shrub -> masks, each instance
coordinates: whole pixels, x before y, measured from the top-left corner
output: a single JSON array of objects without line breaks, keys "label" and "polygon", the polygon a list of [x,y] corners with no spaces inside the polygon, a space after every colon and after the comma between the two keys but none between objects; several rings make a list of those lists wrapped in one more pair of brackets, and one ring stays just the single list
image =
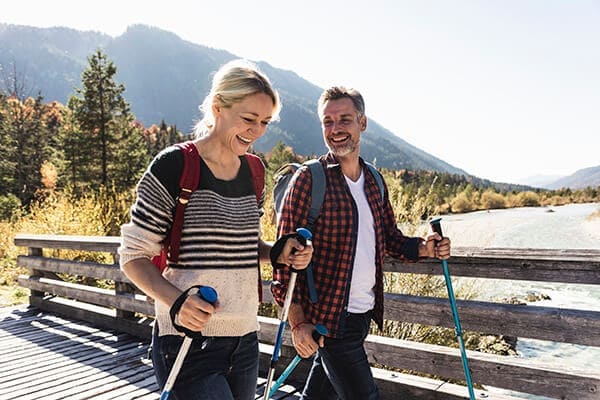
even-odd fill
[{"label": "shrub", "polygon": [[450,205],[452,212],[458,213],[462,213],[472,211],[476,208],[468,197],[466,193],[460,192],[455,198],[451,200]]},{"label": "shrub", "polygon": [[0,220],[8,221],[13,220],[20,214],[21,204],[20,200],[14,194],[10,193],[11,194],[0,196]]},{"label": "shrub", "polygon": [[506,203],[504,197],[500,194],[492,190],[486,190],[481,197],[481,205],[483,209],[501,209],[506,207]]}]

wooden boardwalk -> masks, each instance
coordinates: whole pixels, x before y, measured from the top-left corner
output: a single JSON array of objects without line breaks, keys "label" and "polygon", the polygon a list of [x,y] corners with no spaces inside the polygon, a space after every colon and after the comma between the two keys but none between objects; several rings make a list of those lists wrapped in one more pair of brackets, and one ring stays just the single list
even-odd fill
[{"label": "wooden boardwalk", "polygon": [[[0,308],[0,400],[17,399],[21,400],[84,399],[106,400],[111,399],[136,399],[153,400],[161,398],[153,373],[152,364],[147,355],[149,342],[124,333],[99,329],[87,323],[42,312],[32,307]],[[298,391],[292,386],[286,385],[272,399],[299,399]],[[265,379],[259,378],[257,385],[257,399],[262,398]]]}]

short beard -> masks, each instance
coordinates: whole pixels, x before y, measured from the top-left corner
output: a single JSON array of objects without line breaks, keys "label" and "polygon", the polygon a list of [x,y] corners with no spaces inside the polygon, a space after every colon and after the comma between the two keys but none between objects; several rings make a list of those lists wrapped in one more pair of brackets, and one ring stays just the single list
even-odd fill
[{"label": "short beard", "polygon": [[333,145],[329,142],[328,141],[327,146],[331,153],[338,157],[343,157],[348,155],[355,151],[357,147],[356,143],[352,142],[347,143],[340,145]]}]

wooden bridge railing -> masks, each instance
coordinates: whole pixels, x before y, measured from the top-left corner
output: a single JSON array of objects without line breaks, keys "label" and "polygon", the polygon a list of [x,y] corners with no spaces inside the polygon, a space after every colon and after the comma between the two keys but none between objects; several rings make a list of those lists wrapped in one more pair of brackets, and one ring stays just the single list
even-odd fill
[{"label": "wooden bridge railing", "polygon": [[[146,338],[150,337],[154,307],[131,283],[118,268],[118,237],[53,236],[47,235],[17,235],[14,244],[28,248],[28,253],[18,257],[18,265],[29,269],[29,275],[18,278],[20,285],[31,289],[30,304],[44,310],[70,316]],[[458,399],[469,398],[465,386],[444,382],[448,380],[463,381],[463,373],[459,349],[370,335],[365,345],[371,362],[387,368],[373,370],[384,399]],[[600,285],[600,250],[483,249],[479,248],[453,248],[453,257],[449,260],[452,277],[468,277]],[[587,346],[600,347],[600,311],[595,311],[474,301],[457,300],[463,330],[524,338],[529,338]],[[478,386],[477,398],[508,399],[512,397],[485,390],[490,387],[500,388],[560,399],[600,399],[600,366],[596,371],[580,370],[559,363],[547,364],[522,358],[467,351],[473,379]],[[385,319],[453,328],[453,320],[447,299],[386,293]],[[111,253],[115,264],[103,264],[48,257],[44,257],[44,249],[67,249]],[[389,258],[384,269],[389,272],[441,275],[440,263],[432,261],[406,265]],[[265,354],[260,363],[265,369],[279,322],[273,318],[259,317],[261,327],[259,337]],[[114,281],[116,289],[103,289],[83,284],[65,282],[57,273]],[[290,336],[286,333],[280,366],[284,366],[294,354]],[[395,372],[408,370],[440,377],[435,379]],[[265,281],[263,293],[266,302],[273,301]],[[296,373],[304,374],[309,363],[305,363]]]}]

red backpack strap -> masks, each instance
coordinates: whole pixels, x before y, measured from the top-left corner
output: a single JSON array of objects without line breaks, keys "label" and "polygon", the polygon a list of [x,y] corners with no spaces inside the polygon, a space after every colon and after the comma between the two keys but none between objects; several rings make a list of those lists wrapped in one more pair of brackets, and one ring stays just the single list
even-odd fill
[{"label": "red backpack strap", "polygon": [[[246,152],[245,156],[251,171],[252,179],[257,202],[259,204],[264,191],[265,171],[264,165],[261,158],[253,154],[247,153]],[[260,260],[258,260],[258,292],[259,302],[263,302],[262,289],[262,282],[260,270]]]},{"label": "red backpack strap", "polygon": [[198,186],[200,178],[200,168],[199,155],[195,144],[191,141],[187,141],[182,143],[176,144],[183,152],[184,163],[179,185],[180,189],[176,204],[176,208],[170,235],[169,261],[177,264],[178,261],[181,235],[182,231],[185,209],[193,192]]},{"label": "red backpack strap", "polygon": [[245,156],[250,168],[253,180],[253,184],[256,197],[258,203],[259,203],[264,190],[265,174],[265,170],[264,165],[261,158],[253,154],[247,153],[246,152]]}]

